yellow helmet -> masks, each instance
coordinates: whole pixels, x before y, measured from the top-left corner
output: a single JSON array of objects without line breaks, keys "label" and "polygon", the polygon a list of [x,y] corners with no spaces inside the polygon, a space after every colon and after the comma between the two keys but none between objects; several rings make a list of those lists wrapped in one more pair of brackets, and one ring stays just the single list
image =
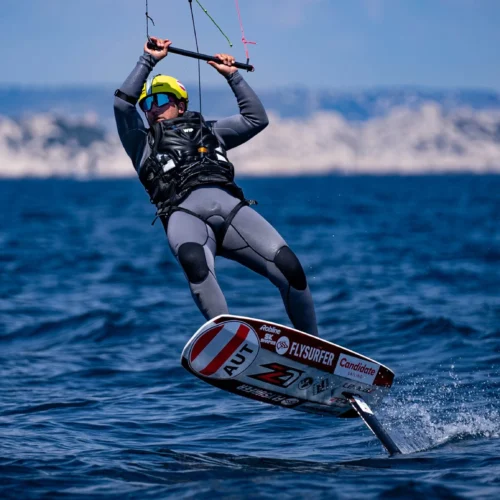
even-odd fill
[{"label": "yellow helmet", "polygon": [[139,99],[139,105],[147,96],[162,93],[167,93],[175,95],[180,100],[184,100],[187,104],[188,100],[188,94],[183,84],[173,77],[159,74],[154,77],[149,77],[142,89]]}]

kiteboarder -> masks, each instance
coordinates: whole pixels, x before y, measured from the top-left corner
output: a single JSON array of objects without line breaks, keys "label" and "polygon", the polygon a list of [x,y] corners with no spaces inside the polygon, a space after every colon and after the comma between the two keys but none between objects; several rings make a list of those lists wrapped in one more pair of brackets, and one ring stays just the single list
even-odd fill
[{"label": "kiteboarder", "polygon": [[[171,40],[153,37],[144,46],[144,53],[131,73],[115,94],[114,105],[115,117],[120,139],[162,221],[171,250],[185,273],[194,300],[206,319],[228,313],[228,307],[215,275],[214,256],[219,255],[235,261],[266,277],[279,289],[288,315],[295,328],[314,335],[318,334],[313,301],[304,271],[297,257],[272,225],[252,208],[234,181],[234,169],[227,155],[227,151],[248,141],[268,125],[268,119],[262,103],[234,66],[234,58],[227,54],[216,54],[221,63],[209,61],[210,65],[225,77],[237,100],[240,114],[213,121],[205,121],[200,113],[188,110],[188,92],[179,80],[165,75],[149,76],[157,63],[167,56]],[[145,126],[135,104],[144,112],[149,128]],[[242,289],[242,293],[252,297],[252,291]]]}]

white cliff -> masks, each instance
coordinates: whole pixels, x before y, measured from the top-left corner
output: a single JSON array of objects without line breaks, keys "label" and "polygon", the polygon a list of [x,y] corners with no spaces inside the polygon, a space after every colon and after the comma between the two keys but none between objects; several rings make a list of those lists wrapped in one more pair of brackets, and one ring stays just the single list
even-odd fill
[{"label": "white cliff", "polygon": [[[380,174],[389,173],[412,174],[435,172],[500,172],[500,110],[475,110],[464,108],[446,112],[437,103],[427,103],[416,109],[403,107],[391,109],[386,116],[376,117],[364,122],[351,122],[334,112],[322,112],[303,119],[291,118],[285,119],[271,113],[269,127],[248,143],[230,152],[229,156],[235,165],[238,174],[253,175],[279,175],[318,174],[337,171],[347,174],[364,173]],[[50,114],[41,114],[15,121],[0,115],[0,177],[40,177],[57,176],[81,178],[135,176],[135,172],[115,133],[100,127],[96,116],[81,118],[64,119]]]}]

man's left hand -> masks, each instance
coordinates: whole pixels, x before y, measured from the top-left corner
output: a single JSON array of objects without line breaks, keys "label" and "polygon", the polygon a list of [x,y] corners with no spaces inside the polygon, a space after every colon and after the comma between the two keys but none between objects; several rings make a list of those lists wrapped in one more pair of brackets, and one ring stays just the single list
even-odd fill
[{"label": "man's left hand", "polygon": [[233,73],[237,71],[237,68],[233,66],[235,60],[233,56],[226,54],[217,54],[214,56],[223,62],[221,63],[217,63],[212,61],[208,61],[208,64],[215,68],[219,73],[226,77]]}]

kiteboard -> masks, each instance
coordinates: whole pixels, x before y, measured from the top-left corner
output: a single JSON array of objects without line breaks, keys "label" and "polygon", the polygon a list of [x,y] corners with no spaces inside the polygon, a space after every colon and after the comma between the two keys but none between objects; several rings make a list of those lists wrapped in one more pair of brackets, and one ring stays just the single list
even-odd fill
[{"label": "kiteboard", "polygon": [[360,417],[379,439],[391,456],[401,452],[375,416],[372,409],[377,407],[388,392],[394,380],[394,373],[387,367],[370,358],[320,338],[286,326],[254,318],[231,315],[220,315],[204,324],[189,340],[182,352],[181,361],[183,367],[207,383],[240,396],[277,406],[317,414],[345,418]]}]

